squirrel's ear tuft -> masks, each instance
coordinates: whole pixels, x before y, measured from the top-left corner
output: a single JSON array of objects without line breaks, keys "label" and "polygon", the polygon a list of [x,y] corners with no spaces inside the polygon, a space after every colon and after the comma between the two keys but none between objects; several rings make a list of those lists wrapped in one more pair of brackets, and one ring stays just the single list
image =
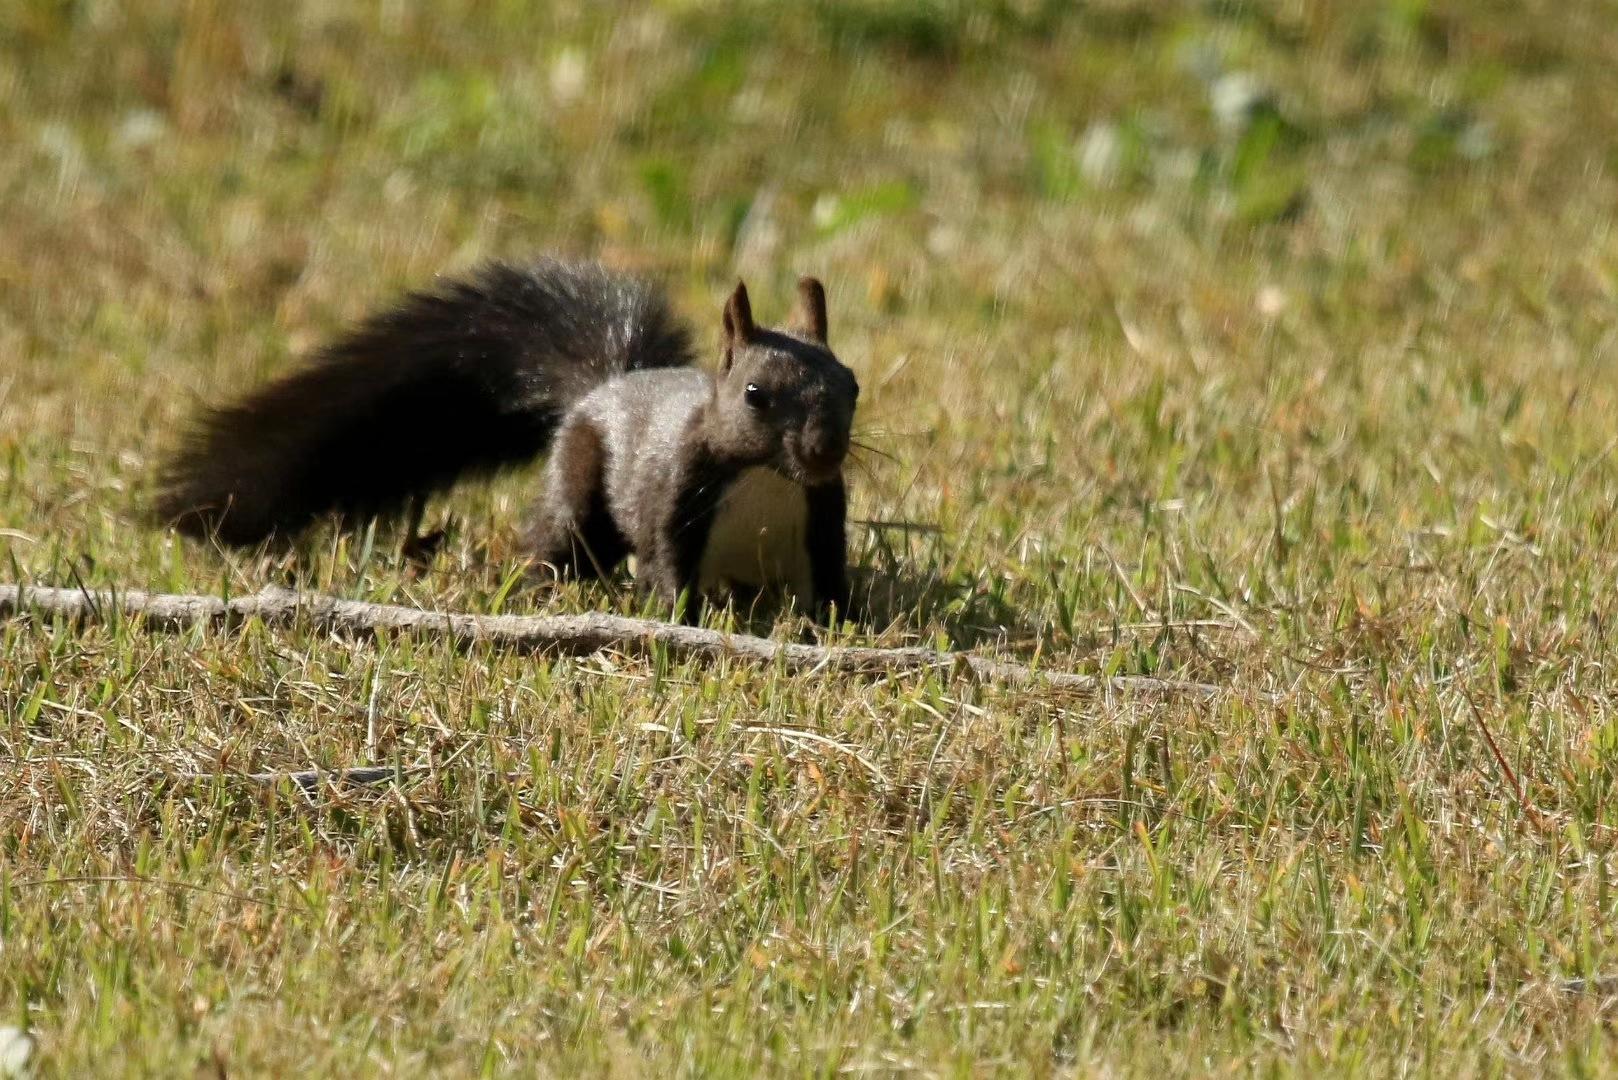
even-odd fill
[{"label": "squirrel's ear tuft", "polygon": [[744,283],[739,280],[736,288],[728,300],[723,313],[724,336],[727,350],[737,345],[751,341],[755,336],[755,329],[748,294]]},{"label": "squirrel's ear tuft", "polygon": [[736,288],[726,303],[723,314],[724,341],[723,348],[722,371],[727,373],[732,365],[734,348],[744,345],[755,338],[755,329],[748,294],[744,282],[738,281]]},{"label": "squirrel's ear tuft", "polygon": [[823,345],[827,344],[828,324],[825,291],[820,281],[813,277],[802,277],[798,283],[798,297],[796,306],[789,323],[790,328]]}]

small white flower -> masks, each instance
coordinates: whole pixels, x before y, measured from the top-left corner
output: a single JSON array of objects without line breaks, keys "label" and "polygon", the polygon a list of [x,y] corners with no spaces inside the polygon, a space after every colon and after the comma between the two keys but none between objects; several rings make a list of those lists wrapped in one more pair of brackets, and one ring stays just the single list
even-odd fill
[{"label": "small white flower", "polygon": [[824,193],[818,197],[811,210],[811,218],[818,228],[828,228],[836,221],[841,210],[841,200],[833,193]]},{"label": "small white flower", "polygon": [[1263,106],[1269,103],[1270,95],[1256,77],[1244,72],[1236,72],[1218,77],[1209,88],[1210,103],[1217,122],[1226,130],[1238,131],[1246,127]]},{"label": "small white flower", "polygon": [[569,104],[578,100],[584,92],[588,78],[588,65],[582,51],[572,46],[562,50],[552,63],[550,71],[551,90],[560,104]]},{"label": "small white flower", "polygon": [[1259,289],[1256,298],[1256,307],[1260,314],[1266,317],[1273,318],[1283,310],[1286,304],[1286,295],[1282,289],[1274,285],[1266,285]]},{"label": "small white flower", "polygon": [[1114,181],[1122,169],[1124,155],[1123,142],[1116,125],[1105,121],[1098,121],[1091,124],[1080,139],[1077,149],[1077,160],[1082,175],[1093,184],[1106,185]]},{"label": "small white flower", "polygon": [[143,148],[161,140],[167,132],[167,124],[162,114],[153,109],[133,109],[125,115],[118,128],[116,139],[121,145],[135,149]]}]

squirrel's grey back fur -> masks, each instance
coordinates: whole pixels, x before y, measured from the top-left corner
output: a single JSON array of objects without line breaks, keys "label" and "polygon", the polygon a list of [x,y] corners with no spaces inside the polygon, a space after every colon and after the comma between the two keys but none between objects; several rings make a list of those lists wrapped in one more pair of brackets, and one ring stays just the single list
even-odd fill
[{"label": "squirrel's grey back fur", "polygon": [[546,449],[565,410],[595,387],[622,372],[692,364],[691,331],[675,317],[659,289],[591,263],[570,263],[547,258],[523,264],[495,262],[435,290],[413,293],[320,351],[304,368],[264,387],[238,403],[206,412],[161,475],[156,512],[185,532],[248,545],[277,532],[294,532],[328,510],[361,517],[391,512],[466,475],[528,461]]}]

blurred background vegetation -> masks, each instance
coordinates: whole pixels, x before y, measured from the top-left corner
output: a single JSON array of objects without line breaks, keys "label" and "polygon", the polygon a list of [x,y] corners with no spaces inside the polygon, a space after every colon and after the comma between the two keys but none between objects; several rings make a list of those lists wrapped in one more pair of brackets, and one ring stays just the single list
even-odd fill
[{"label": "blurred background vegetation", "polygon": [[[351,314],[397,283],[491,252],[541,247],[600,255],[693,278],[706,287],[739,271],[785,279],[793,262],[838,268],[846,305],[937,316],[961,331],[1057,296],[1060,326],[1075,333],[1115,330],[1115,278],[1145,276],[1109,263],[1121,241],[1226,289],[1278,262],[1300,299],[1325,302],[1335,319],[1380,313],[1408,290],[1490,285],[1500,235],[1565,237],[1593,207],[1611,203],[1614,9],[1606,3],[1057,3],[1050,0],[806,0],[804,3],[168,4],[8,1],[0,8],[7,332],[49,336],[54,349],[98,348],[139,369],[140,357],[182,348],[213,354],[239,328],[214,321],[238,303],[277,331]],[[1581,295],[1611,288],[1610,250],[1583,261],[1563,246],[1513,244],[1513,261],[1533,260],[1539,288]],[[162,308],[182,340],[151,341],[148,317]],[[1034,262],[1051,232],[1088,240]],[[213,300],[194,319],[173,320],[177,299]]]}]

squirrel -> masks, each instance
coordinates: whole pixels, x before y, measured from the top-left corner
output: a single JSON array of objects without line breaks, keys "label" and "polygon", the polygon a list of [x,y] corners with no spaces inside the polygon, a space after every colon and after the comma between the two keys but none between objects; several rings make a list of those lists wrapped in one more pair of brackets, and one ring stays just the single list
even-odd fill
[{"label": "squirrel", "polygon": [[523,264],[495,261],[431,290],[412,292],[320,349],[305,366],[234,403],[204,412],[159,474],[155,512],[184,534],[245,546],[298,531],[328,511],[350,518],[409,513],[407,545],[418,544],[425,499],[465,477],[527,462],[546,452],[544,486],[524,538],[530,555],[561,573],[600,579],[633,553],[638,581],[692,618],[704,600],[730,588],[782,593],[819,618],[847,613],[845,464],[859,387],[856,376],[829,350],[825,290],[815,278],[800,279],[795,311],[781,330],[755,326],[745,284],[739,281],[724,308],[720,373],[696,368],[692,331],[675,316],[660,289],[592,263],[543,258]]}]

